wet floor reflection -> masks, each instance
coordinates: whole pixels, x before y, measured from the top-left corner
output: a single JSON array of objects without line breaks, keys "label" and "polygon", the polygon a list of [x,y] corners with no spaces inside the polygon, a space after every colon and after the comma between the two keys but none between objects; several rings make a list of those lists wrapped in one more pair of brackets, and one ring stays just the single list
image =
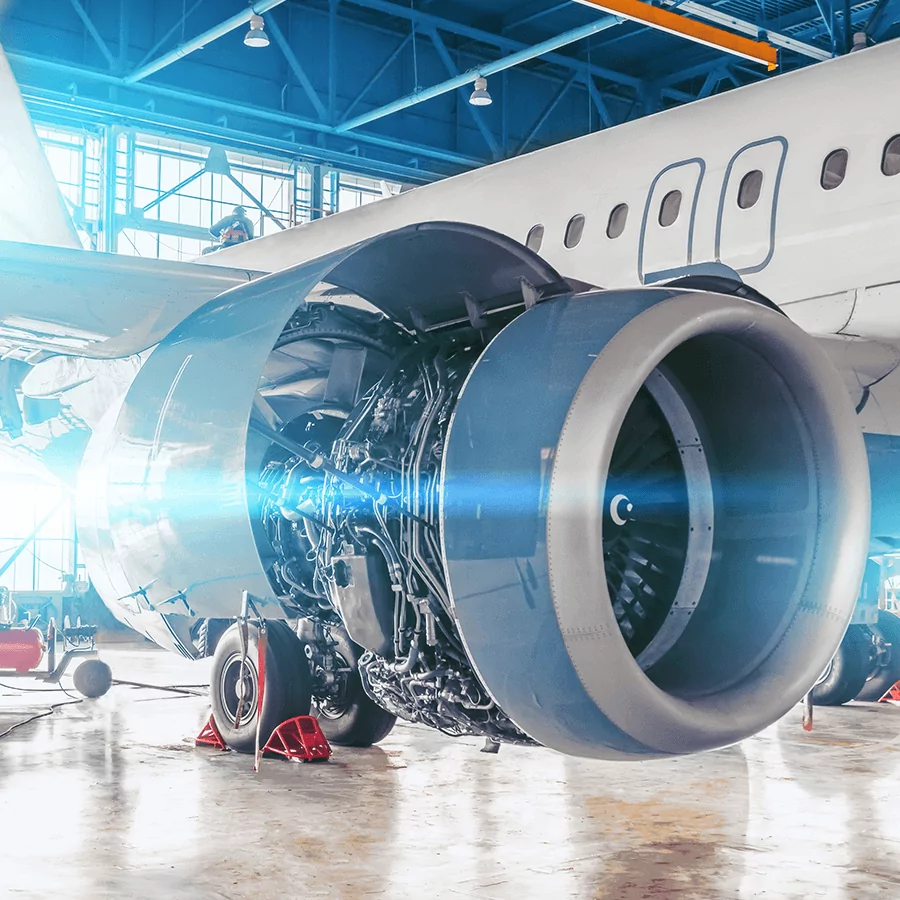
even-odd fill
[{"label": "wet floor reflection", "polygon": [[[0,897],[89,899],[154,898],[242,900],[262,896],[360,898],[607,898],[611,900],[821,897],[860,900],[900,897],[900,855],[895,833],[900,794],[900,708],[866,706],[819,711],[814,733],[803,733],[797,714],[738,746],[693,758],[632,764],[570,759],[546,750],[504,747],[498,756],[481,754],[476,740],[454,741],[416,727],[399,726],[382,746],[366,750],[337,750],[330,764],[315,767],[269,760],[255,776],[247,758],[194,749],[190,742],[206,713],[206,700],[117,687],[99,702],[67,708],[0,741]],[[154,678],[172,683],[190,681],[190,673],[167,671],[169,657],[153,656]]]}]

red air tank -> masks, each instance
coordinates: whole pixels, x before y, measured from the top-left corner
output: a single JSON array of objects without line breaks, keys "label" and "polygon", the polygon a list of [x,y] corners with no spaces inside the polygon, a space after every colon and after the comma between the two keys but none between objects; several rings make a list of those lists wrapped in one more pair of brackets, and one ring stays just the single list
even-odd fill
[{"label": "red air tank", "polygon": [[41,661],[45,648],[43,636],[38,629],[0,628],[0,669],[13,670],[18,673],[26,672],[37,668]]}]

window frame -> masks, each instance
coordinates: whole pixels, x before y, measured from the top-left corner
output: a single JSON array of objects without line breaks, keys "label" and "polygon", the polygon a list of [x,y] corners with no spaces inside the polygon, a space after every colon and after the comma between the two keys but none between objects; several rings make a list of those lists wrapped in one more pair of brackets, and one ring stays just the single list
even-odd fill
[{"label": "window frame", "polygon": [[[606,235],[609,240],[615,240],[623,234],[626,227],[630,210],[629,206],[627,202],[620,202],[614,206],[610,211],[607,223],[606,231]],[[615,214],[621,210],[624,211],[620,228],[613,234],[611,233]]]},{"label": "window frame", "polygon": [[[568,221],[565,230],[563,243],[565,248],[571,250],[576,248],[581,242],[583,238],[584,229],[586,222],[586,218],[584,214],[578,213],[572,216]],[[572,233],[577,227],[577,234],[571,243]]]},{"label": "window frame", "polygon": [[[736,197],[736,203],[739,209],[743,210],[747,210],[751,209],[757,205],[762,195],[762,189],[765,182],[765,174],[763,170],[758,168],[754,168],[745,173],[740,180]],[[757,175],[759,176],[755,194],[751,202],[746,204],[742,202],[743,193],[749,178]]]},{"label": "window frame", "polygon": [[[545,227],[542,223],[537,223],[529,229],[525,242],[525,247],[533,253],[538,253],[540,252],[545,234]],[[532,247],[532,240],[536,237],[537,241],[537,245]]]},{"label": "window frame", "polygon": [[[823,160],[820,172],[819,182],[820,188],[826,191],[830,191],[838,189],[845,181],[848,173],[849,163],[849,150],[844,147],[837,147],[827,153]],[[843,169],[840,176],[840,180],[835,184],[829,185],[825,184],[826,174],[829,173],[828,166],[831,160],[843,157]]]},{"label": "window frame", "polygon": [[[658,226],[665,228],[672,227],[679,219],[684,195],[682,190],[678,188],[674,188],[665,194],[660,202],[657,218]],[[669,200],[677,196],[677,203],[674,216],[671,221],[663,222],[663,215],[667,208]]]},{"label": "window frame", "polygon": [[[882,174],[886,177],[894,177],[900,174],[900,134],[894,134],[885,144],[882,153],[880,168]],[[889,155],[897,159],[896,166],[896,171],[886,172],[886,165]],[[896,144],[896,151],[892,153],[892,149]]]}]

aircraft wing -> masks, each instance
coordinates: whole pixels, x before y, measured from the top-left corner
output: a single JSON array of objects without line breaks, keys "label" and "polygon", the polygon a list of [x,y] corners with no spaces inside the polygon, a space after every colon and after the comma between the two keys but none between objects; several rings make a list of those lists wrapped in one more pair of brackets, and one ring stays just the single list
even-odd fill
[{"label": "aircraft wing", "polygon": [[153,346],[191,312],[229,288],[253,279],[254,273],[238,269],[80,251],[0,241],[0,280],[5,288],[0,298],[0,353],[16,348],[98,359],[124,358]]},{"label": "aircraft wing", "polygon": [[0,46],[0,164],[0,239],[70,248],[81,248],[79,238],[32,124],[5,54]]}]

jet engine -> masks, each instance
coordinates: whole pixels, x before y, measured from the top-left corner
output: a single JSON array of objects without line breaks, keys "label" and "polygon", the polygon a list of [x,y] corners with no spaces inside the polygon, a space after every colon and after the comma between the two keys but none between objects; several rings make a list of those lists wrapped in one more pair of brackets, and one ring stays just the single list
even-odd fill
[{"label": "jet engine", "polygon": [[[174,634],[178,617],[233,618],[246,589],[266,617],[288,619],[304,639],[313,671],[327,674],[331,632],[342,631],[360,651],[355,663],[368,696],[389,712],[448,732],[543,745],[574,755],[638,759],[684,754],[733,743],[774,722],[808,691],[841,640],[856,598],[868,549],[869,485],[864,446],[843,381],[814,341],[777,311],[747,299],[675,286],[577,293],[541,259],[500,234],[457,223],[429,223],[394,232],[315,262],[230,290],[189,318],[154,350],[123,402],[93,437],[82,478],[79,516],[91,577],[109,605],[159,613]],[[356,305],[306,298],[323,281]],[[320,677],[313,690],[323,699],[340,679]]]}]

